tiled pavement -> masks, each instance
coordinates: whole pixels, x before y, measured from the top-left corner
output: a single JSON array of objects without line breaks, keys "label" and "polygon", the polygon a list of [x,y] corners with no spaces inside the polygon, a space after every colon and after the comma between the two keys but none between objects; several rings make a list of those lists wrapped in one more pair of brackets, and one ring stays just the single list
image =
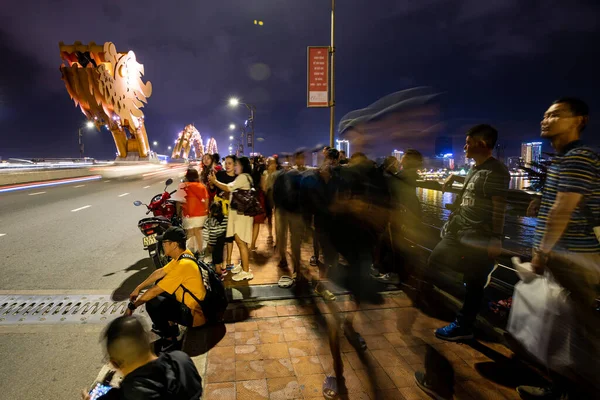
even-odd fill
[{"label": "tiled pavement", "polygon": [[[300,305],[294,300],[273,301],[251,306],[243,305],[249,317],[242,322],[226,323],[226,331],[220,341],[205,354],[195,358],[204,380],[206,399],[224,400],[233,399],[323,399],[321,388],[326,375],[333,373],[325,326],[321,325],[315,311],[328,312],[329,308],[319,298],[314,306]],[[368,345],[365,355],[369,369],[360,359],[355,350],[345,338],[341,338],[345,375],[350,399],[374,399],[376,390],[385,399],[425,399],[430,398],[415,385],[413,375],[416,370],[423,370],[427,345],[430,345],[446,358],[453,367],[455,376],[455,399],[519,399],[513,387],[502,386],[481,375],[476,368],[494,366],[498,360],[510,361],[511,352],[498,343],[477,342],[478,351],[467,344],[442,342],[433,336],[432,330],[446,323],[420,313],[404,293],[385,294],[385,303],[377,306],[369,305],[356,309],[347,296],[341,296],[336,303],[342,311],[355,314],[354,326],[364,337]],[[331,314],[325,314],[325,318],[331,319]]]}]

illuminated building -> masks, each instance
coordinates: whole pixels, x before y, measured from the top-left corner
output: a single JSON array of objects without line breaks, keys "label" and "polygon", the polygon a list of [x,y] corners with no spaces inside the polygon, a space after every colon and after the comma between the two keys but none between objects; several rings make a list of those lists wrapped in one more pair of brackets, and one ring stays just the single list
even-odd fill
[{"label": "illuminated building", "polygon": [[532,163],[536,163],[540,161],[541,155],[542,142],[523,142],[521,146],[521,161],[525,167],[531,167]]},{"label": "illuminated building", "polygon": [[59,44],[60,55],[63,62],[60,68],[62,79],[70,96],[90,122],[94,124],[98,130],[103,126],[110,130],[113,136],[117,150],[117,159],[144,160],[156,159],[151,152],[144,122],[144,115],[141,109],[152,92],[151,82],[143,83],[142,78],[144,71],[143,65],[137,62],[135,54],[131,51],[127,52],[117,52],[115,45],[109,41],[102,46],[91,41],[87,46],[78,41],[71,45]]},{"label": "illuminated building", "polygon": [[401,150],[395,150],[392,152],[392,156],[393,156],[399,161],[401,161],[402,157],[404,154],[405,153]]},{"label": "illuminated building", "polygon": [[515,170],[519,169],[521,157],[516,156],[512,156],[507,158],[507,164],[506,164],[509,170]]},{"label": "illuminated building", "polygon": [[346,155],[348,158],[351,156],[350,151],[350,144],[348,140],[336,140],[336,149],[339,151],[344,151]]}]

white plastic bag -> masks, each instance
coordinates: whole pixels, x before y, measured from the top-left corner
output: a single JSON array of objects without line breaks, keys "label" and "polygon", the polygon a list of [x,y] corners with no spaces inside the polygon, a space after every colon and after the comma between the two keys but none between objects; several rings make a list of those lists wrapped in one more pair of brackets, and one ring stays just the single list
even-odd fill
[{"label": "white plastic bag", "polygon": [[517,258],[512,260],[518,272],[519,276],[525,279],[516,284],[507,329],[518,342],[532,355],[545,366],[556,371],[577,370],[585,375],[585,371],[592,365],[597,363],[592,360],[586,352],[589,348],[584,337],[580,334],[574,314],[573,304],[569,297],[569,292],[558,284],[548,270],[542,275],[531,276],[531,263],[523,263]]}]

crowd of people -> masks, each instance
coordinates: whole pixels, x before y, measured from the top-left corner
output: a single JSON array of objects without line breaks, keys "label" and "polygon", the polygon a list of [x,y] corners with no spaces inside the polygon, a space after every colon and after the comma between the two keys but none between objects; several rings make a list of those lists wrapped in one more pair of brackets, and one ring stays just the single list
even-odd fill
[{"label": "crowd of people", "polygon": [[[269,245],[274,245],[279,268],[289,268],[291,274],[280,279],[280,286],[314,291],[332,305],[335,296],[326,283],[331,276],[350,291],[355,302],[380,302],[377,283],[398,283],[409,275],[418,277],[419,305],[427,305],[434,286],[443,285],[444,271],[450,269],[464,274],[465,300],[454,321],[434,331],[436,338],[448,341],[473,339],[475,322],[483,300],[485,288],[503,250],[504,229],[510,176],[506,167],[492,155],[499,135],[494,127],[482,123],[466,131],[464,150],[475,163],[465,178],[452,175],[444,184],[444,191],[457,180],[463,183],[439,242],[420,271],[413,269],[418,263],[407,249],[407,242],[419,242],[421,233],[421,207],[416,194],[417,170],[422,167],[423,157],[416,149],[407,150],[400,161],[390,156],[378,165],[366,156],[358,144],[350,158],[333,148],[323,148],[323,162],[317,168],[306,168],[303,151],[297,151],[289,162],[283,163],[275,156],[266,159],[226,156],[221,166],[219,155],[204,155],[200,169],[189,168],[182,186],[186,193],[182,206],[183,228],[171,228],[160,238],[165,254],[173,259],[167,266],[156,271],[132,292],[128,315],[144,303],[156,329],[162,336],[175,340],[179,332],[176,324],[199,327],[206,322],[200,301],[206,296],[206,281],[197,273],[197,264],[182,254],[204,257],[211,252],[214,270],[221,278],[230,272],[234,281],[253,280],[249,254],[257,250],[257,238],[262,225],[266,225]],[[569,294],[574,304],[575,329],[585,331],[573,345],[592,356],[569,363],[568,370],[551,370],[552,385],[544,388],[522,386],[517,388],[522,398],[558,399],[597,385],[590,373],[598,363],[600,331],[598,314],[594,309],[600,281],[600,157],[579,139],[587,123],[589,113],[586,104],[575,98],[563,98],[553,103],[543,117],[541,137],[548,139],[558,154],[552,161],[539,207],[538,219],[531,265],[532,271],[539,275],[550,273]],[[341,322],[328,328],[335,376],[327,377],[323,393],[330,398],[345,391],[338,328],[360,352],[369,345],[352,326],[352,315],[348,312]],[[262,214],[247,217],[230,206],[235,190],[252,190],[263,210]],[[435,398],[452,398],[451,388],[440,386],[436,377],[424,371],[415,373],[417,385]],[[312,235],[313,255],[309,260],[301,260],[300,244]],[[239,248],[240,264],[231,262],[233,243]],[[136,324],[128,320],[117,323],[121,330]],[[540,333],[550,336],[566,332],[563,328]],[[318,266],[318,274],[314,277],[307,265]],[[155,356],[144,355],[148,363],[158,362]],[[288,236],[292,265],[287,265]]]}]

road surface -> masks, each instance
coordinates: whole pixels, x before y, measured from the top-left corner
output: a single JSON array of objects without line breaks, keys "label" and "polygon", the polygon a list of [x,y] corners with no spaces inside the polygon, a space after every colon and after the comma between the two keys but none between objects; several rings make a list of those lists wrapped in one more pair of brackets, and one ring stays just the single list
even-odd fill
[{"label": "road surface", "polygon": [[[177,183],[184,171],[180,170],[163,174],[158,174],[145,179],[105,180],[34,189],[0,194],[0,295],[21,293],[32,294],[109,294],[118,300],[126,298],[127,294],[153,270],[153,265],[142,245],[142,235],[137,226],[138,220],[145,216],[145,208],[132,205],[134,200],[148,201],[164,189],[164,181],[171,176]],[[0,399],[79,399],[79,391],[91,384],[104,362],[104,357],[99,340],[104,324],[64,324],[0,325],[0,357],[4,362],[0,364]]]}]

